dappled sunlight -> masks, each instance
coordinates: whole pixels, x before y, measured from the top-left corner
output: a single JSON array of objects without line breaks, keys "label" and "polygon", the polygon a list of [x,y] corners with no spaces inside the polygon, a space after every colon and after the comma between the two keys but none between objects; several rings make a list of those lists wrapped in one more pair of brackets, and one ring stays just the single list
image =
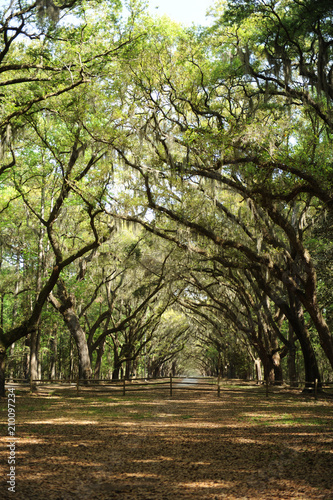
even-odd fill
[{"label": "dappled sunlight", "polygon": [[74,425],[88,425],[95,424],[94,420],[71,419],[65,418],[53,418],[55,419],[51,419],[40,421],[33,421],[33,420],[24,422],[27,424],[38,425],[51,425],[57,424],[67,425],[65,424]]},{"label": "dappled sunlight", "polygon": [[129,478],[157,478],[158,476],[158,474],[154,474],[150,473],[150,474],[146,472],[147,473],[125,473],[125,476]]},{"label": "dappled sunlight", "polygon": [[[21,409],[17,447],[21,461],[18,481],[19,489],[18,500],[29,498],[30,492],[35,491],[34,497],[44,499],[43,492],[47,486],[49,500],[55,500],[70,481],[71,498],[127,499],[167,498],[208,500],[218,498],[238,499],[242,497],[278,500],[282,498],[295,498],[288,491],[298,492],[297,497],[307,500],[325,497],[333,486],[331,471],[333,466],[331,414],[332,402],[317,402],[301,400],[295,396],[284,402],[280,395],[267,401],[259,390],[247,391],[248,397],[239,392],[222,393],[221,398],[208,394],[179,393],[174,398],[148,395],[143,398],[114,399],[110,397],[87,394],[79,398],[66,396],[59,400],[59,404],[46,397],[34,399],[24,396],[17,397],[17,404]],[[6,442],[4,438],[1,442],[4,457]]]},{"label": "dappled sunlight", "polygon": [[258,440],[257,439],[253,439],[240,437],[234,437],[229,439],[229,441],[236,443],[243,444],[255,443],[256,445],[258,442]]},{"label": "dappled sunlight", "polygon": [[134,464],[135,462],[144,464],[145,463],[157,463],[165,461],[170,461],[174,460],[170,457],[166,457],[162,456],[155,459],[141,459],[133,460]]},{"label": "dappled sunlight", "polygon": [[220,488],[221,486],[224,488],[230,488],[234,487],[234,483],[230,482],[222,481],[223,482],[215,481],[193,481],[195,482],[180,483],[179,485],[180,487],[193,488]]}]

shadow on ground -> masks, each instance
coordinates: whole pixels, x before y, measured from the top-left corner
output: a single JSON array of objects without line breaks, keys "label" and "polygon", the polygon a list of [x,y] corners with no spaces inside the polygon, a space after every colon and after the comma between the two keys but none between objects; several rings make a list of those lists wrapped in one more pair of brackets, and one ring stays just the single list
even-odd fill
[{"label": "shadow on ground", "polygon": [[[74,392],[57,390],[51,394],[42,393],[32,397],[22,394],[17,399],[16,493],[9,493],[5,484],[0,498],[31,499],[113,499],[117,500],[222,499],[333,499],[332,402],[323,400],[316,402],[298,395],[281,394],[265,399],[260,389],[224,390],[220,399],[211,393],[198,393],[194,391],[178,391],[172,399],[165,393],[133,395],[124,399],[104,394],[83,393],[78,396]],[[8,437],[1,440],[1,451],[4,476],[7,472]]]}]

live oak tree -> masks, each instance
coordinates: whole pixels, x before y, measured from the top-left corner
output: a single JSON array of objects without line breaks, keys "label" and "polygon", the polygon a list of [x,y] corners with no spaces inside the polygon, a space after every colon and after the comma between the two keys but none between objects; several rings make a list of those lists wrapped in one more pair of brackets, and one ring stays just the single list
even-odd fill
[{"label": "live oak tree", "polygon": [[[327,256],[331,254],[323,233],[316,231],[332,208],[332,13],[324,3],[310,0],[238,1],[216,8],[212,28],[186,30],[165,19],[155,22],[142,12],[139,3],[132,2],[130,15],[122,21],[117,3],[62,5],[76,16],[76,24],[57,23],[41,15],[36,4],[21,14],[8,10],[3,12],[3,73],[7,103],[3,106],[1,188],[4,194],[0,210],[8,237],[1,241],[1,272],[9,286],[0,289],[5,304],[29,297],[31,307],[12,325],[3,316],[2,335],[3,351],[17,339],[31,333],[32,360],[38,347],[38,325],[48,297],[61,315],[71,311],[81,329],[89,374],[94,355],[97,375],[106,343],[113,345],[115,367],[126,362],[128,375],[144,346],[156,350],[156,363],[165,350],[158,340],[160,328],[175,300],[194,315],[196,323],[210,324],[210,341],[218,348],[225,346],[226,329],[232,331],[232,340],[240,340],[253,358],[261,357],[266,377],[279,377],[279,358],[288,353],[291,368],[296,344],[301,346],[307,383],[321,380],[313,341],[314,336],[332,367],[333,347],[325,290],[331,276],[324,276],[316,239]],[[114,282],[106,256],[115,232],[115,220],[139,225],[154,236],[160,263],[172,251],[162,272],[146,277],[145,290],[123,278],[142,268],[140,258],[130,270],[121,262]],[[7,276],[15,266],[29,271],[20,282]],[[14,229],[9,224],[11,213],[21,214],[22,227]],[[34,241],[34,256],[26,251],[26,241]],[[17,22],[23,15],[25,28],[16,31]],[[156,238],[164,239],[169,251],[162,250]],[[37,271],[36,289],[32,291],[32,273]],[[87,286],[88,297],[83,300],[82,286]],[[63,12],[49,2],[49,11]],[[15,234],[15,248],[8,240]],[[9,32],[19,35],[8,41]],[[101,262],[104,275],[97,269]],[[193,296],[185,293],[188,285]],[[168,264],[174,259],[174,269]]]},{"label": "live oak tree", "polygon": [[[2,91],[1,98],[4,104],[1,111],[0,125],[2,140],[2,150],[10,148],[14,160],[14,152],[11,146],[11,134],[22,125],[19,118],[33,111],[39,103],[81,84],[84,78],[77,73],[76,82],[71,77],[65,63],[57,61],[54,57],[52,61],[50,38],[57,36],[57,22],[60,16],[65,16],[80,3],[76,0],[55,4],[51,1],[44,2],[40,1],[22,4],[21,2],[13,2],[1,8],[0,33],[1,38],[0,47],[0,62],[1,84]],[[1,172],[9,168],[9,164],[2,166]]]},{"label": "live oak tree", "polygon": [[50,293],[50,301],[63,318],[78,347],[80,378],[90,379],[91,373],[91,361],[96,352],[95,376],[99,371],[106,340],[110,339],[113,346],[113,378],[119,378],[120,367],[125,366],[125,377],[129,378],[132,369],[145,346],[151,339],[165,310],[174,300],[172,295],[166,291],[165,260],[162,254],[153,260],[148,259],[148,253],[141,253],[140,237],[138,241],[121,233],[118,241],[106,243],[100,250],[94,251],[93,257],[80,262],[75,281],[71,276],[57,281],[57,293]]},{"label": "live oak tree", "polygon": [[[275,145],[270,144],[270,156],[265,162],[261,151],[258,155],[249,140],[244,137],[242,148],[244,161],[252,153],[259,177],[252,189],[269,211],[270,215],[287,233],[294,253],[299,253],[299,260],[304,262],[307,276],[305,290],[296,294],[315,324],[324,350],[332,366],[332,338],[317,301],[316,274],[311,258],[304,245],[303,236],[304,222],[298,221],[298,228],[290,218],[290,224],[272,205],[272,200],[287,202],[292,212],[296,209],[306,217],[312,204],[312,214],[331,208],[332,202],[331,149],[332,69],[332,11],[325,2],[300,1],[281,2],[233,2],[226,10],[222,24],[240,28],[233,40],[241,64],[239,68],[255,85],[253,91],[248,97],[256,99],[257,107],[262,102],[269,108],[276,106],[281,98],[291,120],[292,128],[285,132],[285,139],[274,137]],[[259,21],[259,29],[253,29],[253,20]]]},{"label": "live oak tree", "polygon": [[[6,188],[1,211],[6,211],[11,203],[19,199],[42,228],[40,243],[44,234],[54,258],[48,269],[48,274],[37,287],[37,292],[33,298],[31,308],[16,326],[1,333],[1,381],[2,395],[4,390],[3,371],[7,348],[20,338],[31,335],[31,375],[36,378],[37,337],[38,326],[43,308],[62,271],[73,262],[100,245],[109,237],[110,229],[98,227],[98,208],[82,199],[82,191],[89,181],[88,173],[103,160],[106,148],[97,144],[84,129],[85,104],[88,112],[94,105],[94,95],[89,102],[76,92],[78,86],[83,85],[88,89],[96,75],[108,64],[112,66],[114,59],[132,40],[131,30],[127,30],[117,22],[117,6],[106,4],[101,16],[108,25],[106,38],[106,26],[102,24],[98,35],[97,26],[99,21],[96,16],[87,19],[89,12],[79,6],[74,13],[77,17],[77,25],[41,21],[38,2],[18,12],[14,4],[2,13],[2,31],[3,41],[2,60],[3,86],[6,92],[14,89],[2,110],[3,146],[3,164],[0,171],[3,185],[10,185],[12,190]],[[61,227],[65,215],[75,205],[85,207],[86,219],[77,223],[86,228],[85,243],[71,234],[73,245],[63,245]],[[45,192],[51,188],[52,195],[46,200],[35,194],[39,189]],[[102,191],[106,180],[102,171]],[[75,7],[74,3],[63,8]],[[97,44],[91,44],[92,37]]]},{"label": "live oak tree", "polygon": [[[8,331],[2,335],[3,346],[8,347],[15,341],[31,333],[31,368],[35,369],[31,375],[37,379],[36,365],[33,361],[36,356],[37,343],[35,339],[42,310],[50,293],[58,280],[61,272],[73,262],[100,245],[109,238],[112,228],[102,228],[101,233],[97,229],[97,222],[98,212],[91,207],[87,206],[87,220],[79,221],[76,228],[73,227],[73,231],[79,227],[86,227],[86,243],[76,239],[74,232],[71,235],[71,229],[67,225],[66,240],[62,234],[64,218],[69,207],[73,210],[76,203],[81,202],[81,198],[77,198],[72,193],[71,181],[78,184],[94,165],[99,157],[98,151],[87,151],[87,158],[79,158],[81,144],[79,144],[79,132],[75,130],[75,135],[69,152],[59,158],[56,168],[52,162],[47,164],[46,169],[49,176],[45,188],[49,186],[56,192],[54,200],[50,200],[47,206],[40,210],[40,198],[35,196],[35,185],[40,173],[33,175],[31,167],[28,171],[21,170],[19,184],[15,178],[14,183],[21,196],[21,200],[29,210],[31,215],[40,226],[44,227],[49,249],[53,256],[47,258],[51,269],[41,280],[41,285],[36,287],[36,293],[32,300],[32,309],[22,324]],[[58,165],[62,170],[63,174],[58,176]]]},{"label": "live oak tree", "polygon": [[[210,323],[213,329],[207,338],[207,343],[215,346],[219,354],[225,358],[224,364],[234,365],[232,352],[239,351],[235,338],[241,343],[248,346],[248,355],[255,360],[260,358],[265,371],[265,376],[272,382],[282,382],[282,374],[280,358],[288,352],[285,348],[287,342],[281,332],[281,324],[278,315],[274,314],[268,299],[254,284],[244,271],[225,270],[215,262],[212,267],[206,262],[200,271],[200,264],[196,266],[196,271],[191,272],[188,281],[191,286],[189,297],[184,297],[181,303],[200,319]],[[228,348],[232,345],[233,349]]]},{"label": "live oak tree", "polygon": [[145,353],[146,361],[147,376],[154,378],[157,377],[167,377],[171,372],[174,376],[181,370],[179,354],[187,350],[185,346],[193,334],[185,315],[180,311],[173,308],[169,308],[162,317],[155,334],[152,338]]},{"label": "live oak tree", "polygon": [[[318,302],[316,270],[304,240],[305,229],[309,226],[303,221],[308,217],[316,216],[331,199],[329,168],[314,169],[314,165],[320,160],[325,159],[325,166],[329,166],[329,157],[325,157],[322,142],[331,141],[326,133],[329,126],[320,107],[309,99],[300,114],[296,108],[304,103],[299,97],[299,103],[289,102],[293,95],[285,81],[276,83],[276,87],[288,89],[280,92],[265,84],[265,93],[260,80],[276,82],[273,70],[266,70],[265,50],[260,57],[253,53],[248,62],[239,47],[243,41],[235,27],[225,35],[225,22],[221,22],[221,36],[213,37],[213,44],[202,45],[191,35],[181,35],[168,46],[158,38],[158,55],[146,61],[131,63],[129,70],[138,86],[137,94],[127,93],[126,99],[151,111],[143,118],[138,112],[131,142],[117,147],[117,151],[127,166],[140,173],[147,207],[213,242],[220,250],[227,265],[237,260],[271,275],[284,295],[295,296],[309,314],[315,326],[323,349],[332,365],[333,359],[332,338]],[[220,199],[209,193],[201,180],[210,180],[247,201],[256,218],[256,231],[246,235],[244,220],[230,211]],[[227,218],[243,228],[243,236],[249,241],[243,242],[208,226],[214,210],[206,213],[193,188],[196,184]],[[191,214],[190,202],[200,203],[200,214]],[[310,370],[309,381],[313,381],[318,372]],[[214,54],[215,60],[204,57],[209,50]],[[292,116],[299,128],[289,125]],[[168,240],[173,238],[165,231],[160,231]],[[150,225],[150,231],[159,232],[158,227]],[[264,252],[259,247],[264,239],[266,247]],[[265,32],[265,23],[257,29]],[[293,328],[297,327],[292,318]]]}]

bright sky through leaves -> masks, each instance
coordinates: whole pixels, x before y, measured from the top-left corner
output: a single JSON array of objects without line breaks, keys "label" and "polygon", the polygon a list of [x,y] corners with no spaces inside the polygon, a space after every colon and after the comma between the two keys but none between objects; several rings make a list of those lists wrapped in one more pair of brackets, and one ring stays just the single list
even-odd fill
[{"label": "bright sky through leaves", "polygon": [[186,25],[198,24],[205,25],[210,24],[210,18],[206,18],[206,11],[214,4],[213,0],[150,0],[149,5],[149,10],[152,15],[163,15],[165,14],[176,21]]}]

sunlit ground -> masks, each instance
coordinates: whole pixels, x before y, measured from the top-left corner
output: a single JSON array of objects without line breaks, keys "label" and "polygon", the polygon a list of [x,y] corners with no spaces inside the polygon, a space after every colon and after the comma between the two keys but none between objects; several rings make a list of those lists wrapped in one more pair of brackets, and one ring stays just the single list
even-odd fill
[{"label": "sunlit ground", "polygon": [[[333,499],[333,400],[320,397],[318,401],[294,392],[280,392],[266,397],[262,388],[254,387],[246,388],[229,386],[222,389],[220,399],[215,391],[203,392],[176,390],[171,398],[168,391],[133,393],[124,396],[83,390],[77,395],[75,390],[45,387],[35,396],[17,390],[16,413],[16,495],[9,493],[4,482],[1,498],[30,499],[139,499],[143,500],[196,499]],[[2,404],[2,421],[5,425],[1,440],[2,478],[7,474],[8,441],[6,404]]]}]

